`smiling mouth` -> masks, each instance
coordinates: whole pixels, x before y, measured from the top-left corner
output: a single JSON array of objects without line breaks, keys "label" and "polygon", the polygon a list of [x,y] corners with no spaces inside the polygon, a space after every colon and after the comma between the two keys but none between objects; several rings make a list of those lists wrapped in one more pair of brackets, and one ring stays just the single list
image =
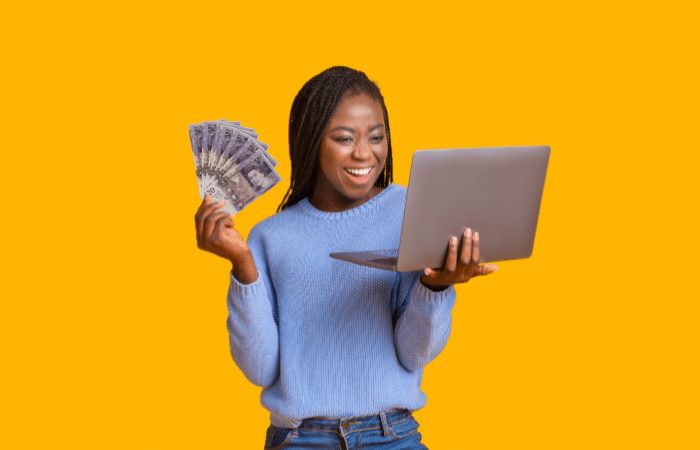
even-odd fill
[{"label": "smiling mouth", "polygon": [[366,185],[372,178],[374,171],[374,166],[361,169],[351,168],[345,168],[346,173],[348,174],[349,178],[355,185],[362,186]]},{"label": "smiling mouth", "polygon": [[367,175],[368,175],[372,168],[373,167],[367,167],[369,168],[359,169],[354,169],[346,168],[345,170],[352,175],[358,177],[363,177]]}]

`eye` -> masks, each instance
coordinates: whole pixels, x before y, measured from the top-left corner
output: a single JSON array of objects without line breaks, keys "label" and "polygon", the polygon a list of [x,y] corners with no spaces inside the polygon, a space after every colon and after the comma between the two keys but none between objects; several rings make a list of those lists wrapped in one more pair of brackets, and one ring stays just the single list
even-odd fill
[{"label": "eye", "polygon": [[344,136],[340,136],[342,137],[337,137],[333,138],[334,141],[343,144],[350,143],[352,140],[352,138]]},{"label": "eye", "polygon": [[379,143],[383,141],[384,139],[384,135],[378,135],[370,138],[370,141],[374,143]]}]

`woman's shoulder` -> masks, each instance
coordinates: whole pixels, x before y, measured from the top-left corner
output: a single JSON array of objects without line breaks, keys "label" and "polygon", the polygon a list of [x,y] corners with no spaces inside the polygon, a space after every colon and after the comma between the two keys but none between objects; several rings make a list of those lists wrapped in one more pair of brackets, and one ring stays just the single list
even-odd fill
[{"label": "woman's shoulder", "polygon": [[374,199],[378,210],[382,211],[387,209],[396,208],[403,209],[406,200],[407,188],[398,184],[392,183],[381,191]]},{"label": "woman's shoulder", "polygon": [[394,183],[393,183],[383,189],[387,192],[387,197],[392,200],[401,200],[405,201],[406,196],[407,192],[407,187]]},{"label": "woman's shoulder", "polygon": [[300,213],[300,208],[298,204],[294,205],[276,213],[259,222],[251,229],[250,236],[260,236],[268,234],[278,234],[285,230],[292,229],[302,221],[302,216]]}]

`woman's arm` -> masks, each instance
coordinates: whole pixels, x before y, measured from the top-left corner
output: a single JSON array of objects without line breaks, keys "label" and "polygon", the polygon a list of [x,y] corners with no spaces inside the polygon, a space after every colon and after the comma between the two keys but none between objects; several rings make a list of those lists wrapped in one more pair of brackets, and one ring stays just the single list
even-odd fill
[{"label": "woman's arm", "polygon": [[246,242],[234,227],[235,225],[230,215],[225,212],[215,212],[224,205],[224,200],[211,204],[211,198],[207,193],[195,216],[195,223],[197,234],[197,242],[199,248],[226,259],[232,263],[232,272],[236,279],[245,284],[250,284],[257,279],[257,272],[254,259]]},{"label": "woman's arm", "polygon": [[398,358],[402,365],[409,371],[415,371],[423,368],[431,361],[444,349],[451,331],[451,314],[456,298],[455,289],[451,286],[438,292],[434,292],[423,285],[419,279],[421,272],[411,272],[399,275],[394,290],[394,300],[396,307],[394,311],[394,340]]},{"label": "woman's arm", "polygon": [[255,282],[246,285],[239,282],[232,274],[227,300],[229,314],[227,320],[231,355],[238,366],[250,382],[258,386],[265,387],[272,385],[279,375],[279,340],[278,327],[274,317],[274,308],[271,296],[261,274]]},{"label": "woman's arm", "polygon": [[195,217],[198,244],[199,248],[227,259],[232,263],[231,277],[227,300],[229,315],[227,321],[232,357],[247,379],[254,384],[264,387],[271,385],[278,376],[279,354],[277,324],[274,317],[274,305],[267,273],[267,264],[258,237],[251,231],[248,244],[235,229],[233,220],[228,213],[214,211],[223,206],[223,202],[212,204],[211,199],[207,194]]},{"label": "woman's arm", "polygon": [[[444,349],[451,330],[451,312],[456,299],[456,295],[453,284],[466,282],[476,276],[490,274],[499,268],[494,265],[480,265],[479,233],[472,233],[471,228],[464,231],[459,248],[457,238],[450,239],[445,265],[441,270],[426,269],[422,275],[418,272],[412,279],[403,274],[399,277],[400,282],[395,288],[394,321],[395,325],[394,332],[395,343],[399,360],[406,369],[413,371],[420,369],[429,363]],[[405,286],[411,286],[408,291]]]}]

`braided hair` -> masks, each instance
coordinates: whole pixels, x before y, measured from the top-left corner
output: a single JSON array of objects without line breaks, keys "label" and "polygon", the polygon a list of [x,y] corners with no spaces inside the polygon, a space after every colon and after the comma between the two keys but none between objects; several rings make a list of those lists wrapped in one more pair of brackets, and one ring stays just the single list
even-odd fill
[{"label": "braided hair", "polygon": [[291,165],[290,186],[277,211],[283,210],[297,203],[305,197],[312,197],[317,177],[319,153],[323,135],[334,112],[345,94],[354,95],[365,93],[380,103],[383,113],[388,150],[385,166],[374,186],[387,187],[393,180],[391,142],[387,109],[378,86],[367,77],[365,73],[344,66],[334,66],[311,78],[300,90],[293,101],[289,122],[289,141]]}]

